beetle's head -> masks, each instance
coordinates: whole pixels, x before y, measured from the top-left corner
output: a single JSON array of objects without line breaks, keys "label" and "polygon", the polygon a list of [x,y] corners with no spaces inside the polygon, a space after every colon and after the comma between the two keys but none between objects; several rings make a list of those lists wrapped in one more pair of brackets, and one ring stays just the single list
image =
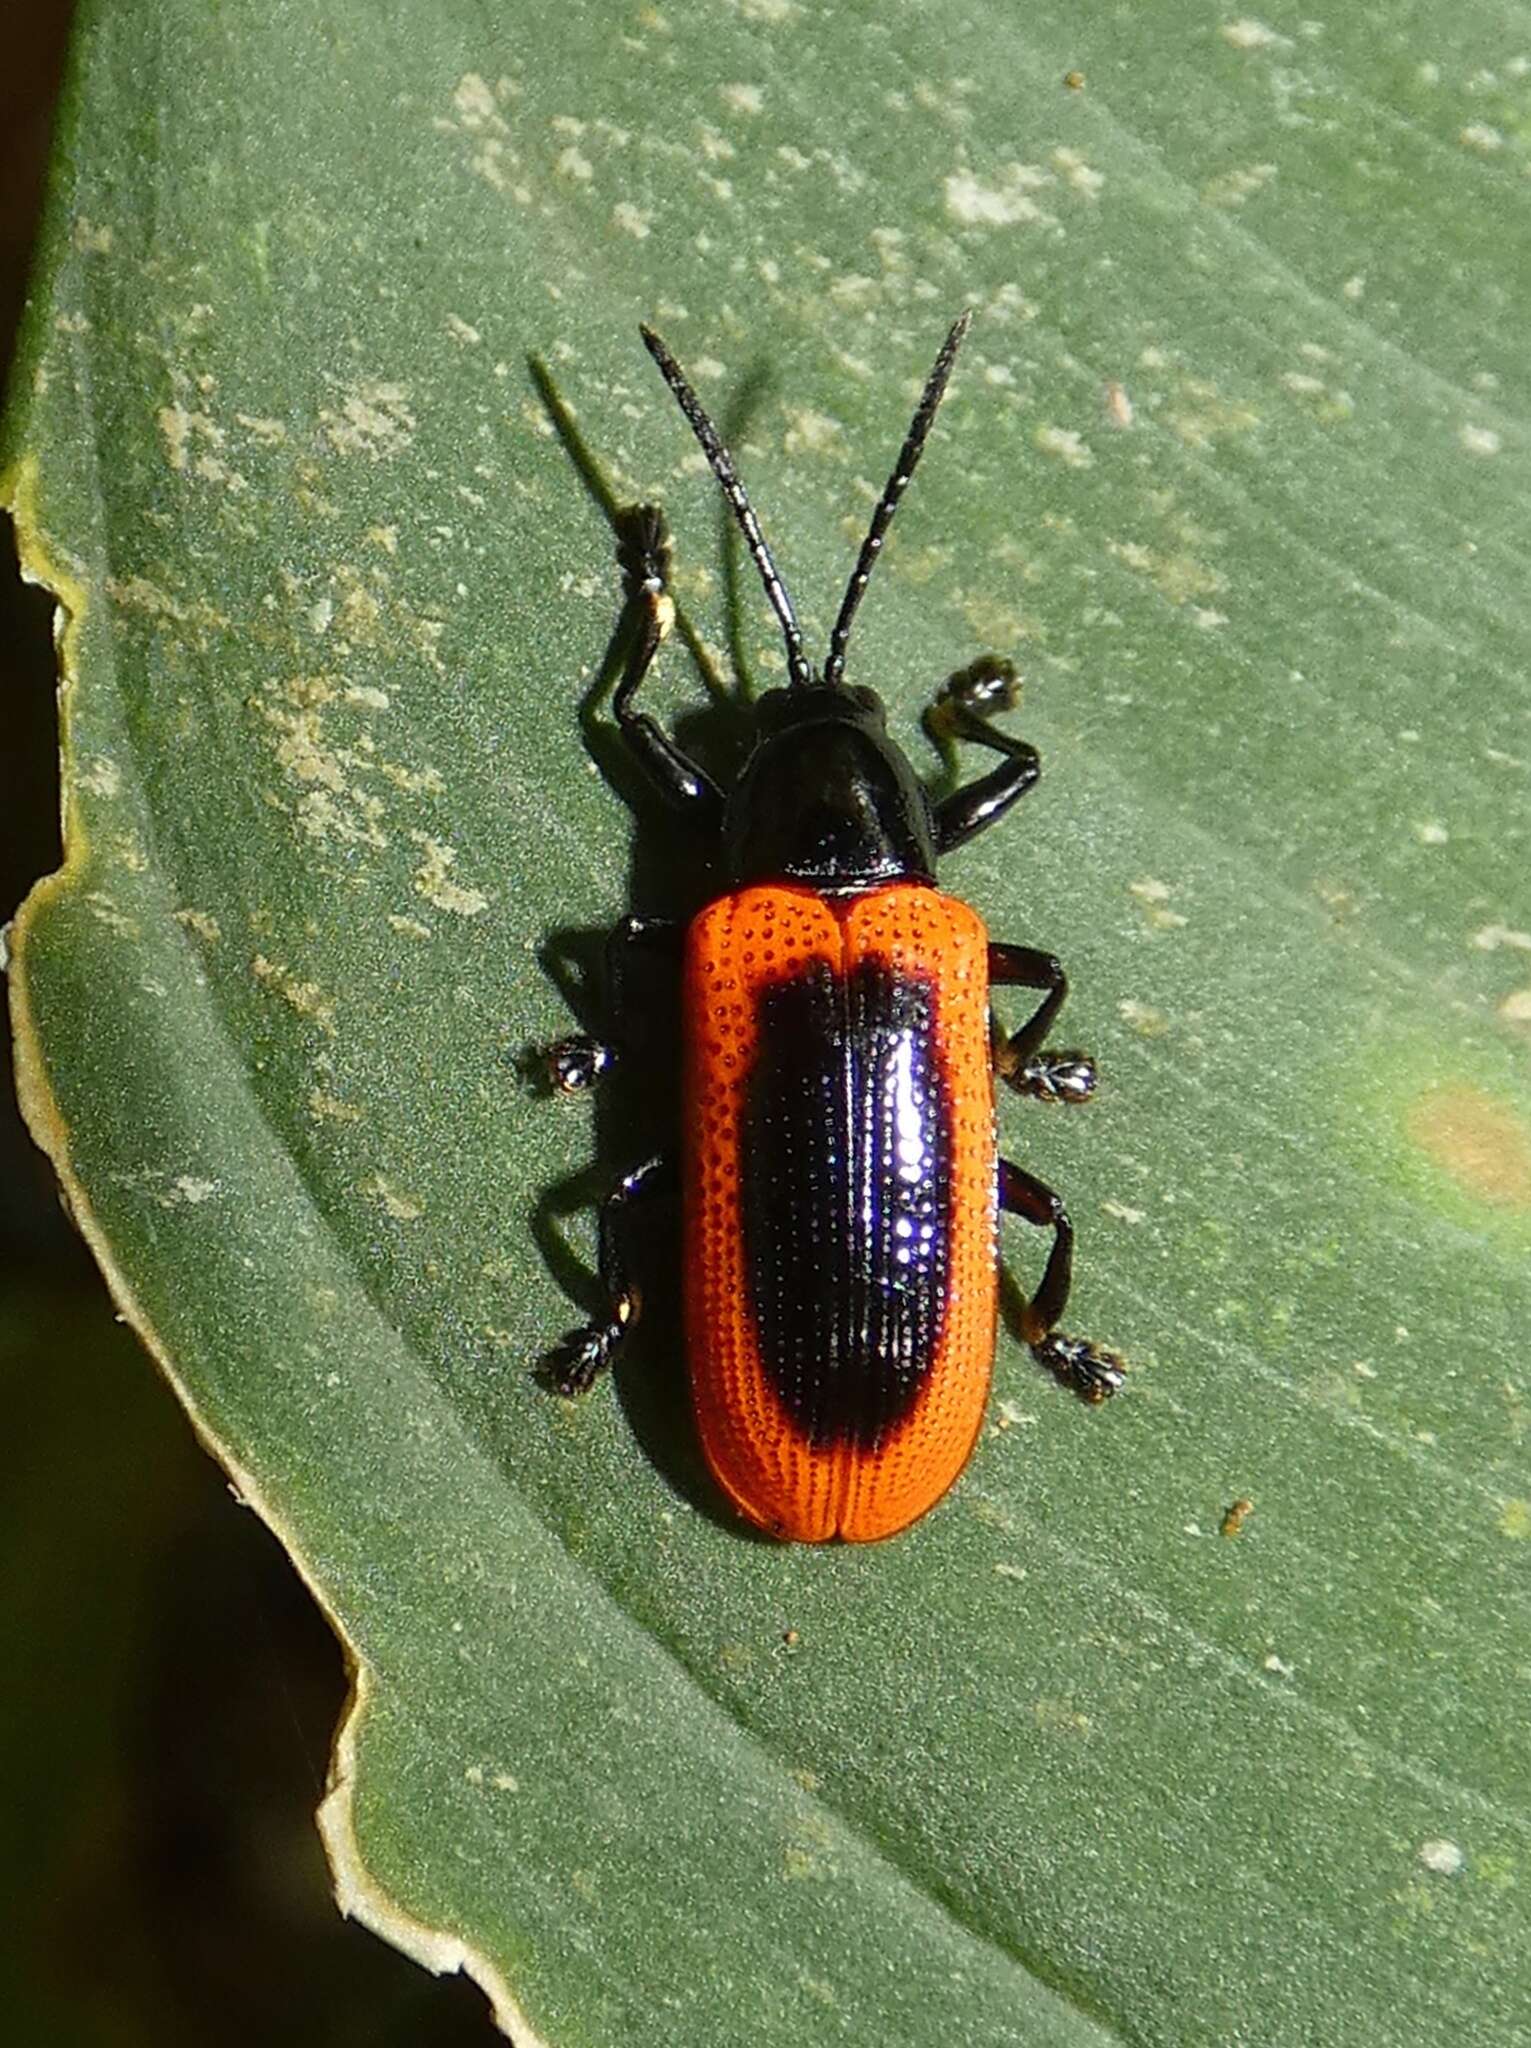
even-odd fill
[{"label": "beetle's head", "polygon": [[725,835],[730,874],[737,883],[792,879],[823,888],[853,888],[898,879],[933,881],[935,868],[934,828],[929,800],[900,748],[888,737],[883,704],[870,689],[813,684],[768,692],[758,703],[758,742],[728,800]]},{"label": "beetle's head", "polygon": [[863,723],[872,731],[886,730],[886,711],[877,693],[863,686],[830,686],[815,678],[807,684],[788,688],[772,688],[759,698],[754,707],[758,738],[762,740],[788,728],[841,720]]},{"label": "beetle's head", "polygon": [[953,324],[934,363],[890,479],[878,500],[830,637],[822,674],[811,664],[793,608],[736,469],[711,420],[664,343],[646,326],[642,337],[687,419],[735,516],[783,634],[790,686],[760,700],[757,746],[728,802],[724,831],[732,876],[738,882],[793,879],[828,889],[851,889],[893,879],[934,880],[935,838],[931,804],[900,749],[888,737],[883,707],[874,692],[845,683],[849,632],[898,505],[922,452],[971,317],[966,312]]}]

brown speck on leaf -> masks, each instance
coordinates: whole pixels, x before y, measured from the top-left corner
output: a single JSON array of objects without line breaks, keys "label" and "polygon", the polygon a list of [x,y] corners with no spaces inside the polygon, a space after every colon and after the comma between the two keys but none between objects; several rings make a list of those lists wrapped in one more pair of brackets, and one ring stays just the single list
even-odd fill
[{"label": "brown speck on leaf", "polygon": [[1239,1535],[1254,1507],[1253,1499],[1241,1497],[1231,1503],[1224,1513],[1220,1523],[1220,1534],[1225,1537],[1235,1537]]}]

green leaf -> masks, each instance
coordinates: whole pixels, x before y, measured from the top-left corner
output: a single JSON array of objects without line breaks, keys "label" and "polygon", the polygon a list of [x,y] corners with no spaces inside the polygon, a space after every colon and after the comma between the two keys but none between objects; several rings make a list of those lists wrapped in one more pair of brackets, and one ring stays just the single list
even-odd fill
[{"label": "green leaf", "polygon": [[[358,1683],[322,1820],[343,1904],[435,1968],[471,1968],[509,2028],[553,2043],[1406,2042],[1527,2038],[1524,1368],[1531,1213],[1525,688],[1530,272],[1518,261],[1531,125],[1519,16],[1486,1],[1235,20],[1199,6],[813,9],[790,0],[563,10],[164,3],[84,7],[43,264],[9,428],[10,491],[29,567],[64,603],[67,865],[26,906],[13,948],[23,1093],[99,1259],[209,1445],[285,1542],[350,1649]],[[948,873],[1000,937],[1057,948],[1074,978],[1067,1036],[1097,1052],[1110,1086],[1079,1120],[1007,1104],[1003,1142],[1067,1194],[1082,1240],[1071,1327],[1121,1345],[1136,1370],[1119,1402],[1085,1416],[1003,1339],[991,1428],[953,1497],[906,1537],[864,1550],[772,1548],[732,1527],[698,1474],[671,1322],[609,1391],[561,1407],[528,1369],[589,1302],[559,1245],[567,1188],[594,1148],[612,1171],[664,1106],[640,1074],[596,1127],[525,1089],[519,1053],[570,1025],[550,962],[621,911],[694,904],[708,880],[599,738],[595,774],[575,714],[610,650],[621,590],[601,499],[662,498],[677,537],[677,592],[726,689],[688,734],[726,768],[741,732],[733,674],[768,683],[781,659],[712,487],[634,332],[653,318],[719,412],[816,643],[945,322],[970,303],[974,333],[852,649],[912,749],[933,684],[989,647],[1021,660],[1044,788]],[[710,700],[677,635],[651,699],[671,719]]]}]

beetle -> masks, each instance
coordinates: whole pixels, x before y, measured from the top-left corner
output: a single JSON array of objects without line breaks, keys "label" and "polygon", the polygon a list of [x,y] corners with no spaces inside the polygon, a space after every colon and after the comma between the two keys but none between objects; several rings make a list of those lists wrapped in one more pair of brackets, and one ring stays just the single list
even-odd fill
[{"label": "beetle", "polygon": [[[646,326],[641,336],[691,428],[738,523],[785,641],[787,682],[759,699],[754,749],[727,794],[633,700],[674,622],[666,525],[655,507],[636,507],[628,577],[638,622],[612,704],[620,734],[657,790],[720,850],[727,886],[682,928],[631,916],[613,933],[608,980],[618,996],[628,947],[674,937],[682,948],[682,1159],[653,1158],[620,1179],[599,1213],[599,1273],[608,1304],[604,1319],[570,1333],[548,1361],[552,1385],[569,1396],[585,1390],[626,1344],[641,1307],[623,1242],[628,1212],[642,1198],[680,1187],[684,1252],[684,1321],[696,1427],[711,1474],[743,1517],[780,1539],[873,1541],[904,1529],[945,1494],[968,1460],[985,1413],[997,1332],[1000,1212],[1052,1231],[1043,1278],[1022,1311],[1022,1332],[1040,1362],[1090,1403],[1106,1399],[1124,1380],[1118,1356],[1058,1329],[1070,1288],[1073,1230],[1060,1197],[997,1149],[994,1079],[1042,1101],[1082,1104],[1096,1089],[1091,1059],[1044,1044],[1068,991],[1060,961],[1036,947],[991,942],[977,912],[936,888],[937,860],[998,821],[1039,779],[1038,752],[991,721],[1018,699],[1014,667],[988,656],[947,680],[926,719],[933,738],[974,742],[1001,755],[1000,763],[935,801],[889,733],[880,697],[845,680],[849,632],[891,522],[923,449],[971,319],[965,312],[947,333],[863,542],[819,671],[809,659],[796,615],[729,452],[668,347]],[[551,1079],[569,1094],[591,1087],[612,1066],[611,1048],[579,1036],[551,1049]],[[1033,1015],[1008,1035],[990,1012],[990,989],[1009,985],[1041,994]]]}]

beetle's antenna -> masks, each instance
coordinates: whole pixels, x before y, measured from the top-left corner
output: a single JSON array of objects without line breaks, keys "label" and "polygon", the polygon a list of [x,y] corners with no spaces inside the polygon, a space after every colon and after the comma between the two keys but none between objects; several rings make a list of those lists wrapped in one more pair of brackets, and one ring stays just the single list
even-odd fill
[{"label": "beetle's antenna", "polygon": [[804,651],[803,638],[789,594],[777,570],[743,484],[714,425],[665,344],[655,332],[645,325],[639,328],[645,344],[688,421],[738,521],[753,560],[762,578],[767,597],[781,625],[785,639],[790,683],[795,686],[807,686],[812,680],[811,666]]},{"label": "beetle's antenna", "polygon": [[893,472],[876,507],[831,635],[823,682],[838,687],[843,681],[846,646],[850,629],[892,519],[922,451],[943,396],[960,347],[973,317],[970,308],[953,324],[934,363]]}]

